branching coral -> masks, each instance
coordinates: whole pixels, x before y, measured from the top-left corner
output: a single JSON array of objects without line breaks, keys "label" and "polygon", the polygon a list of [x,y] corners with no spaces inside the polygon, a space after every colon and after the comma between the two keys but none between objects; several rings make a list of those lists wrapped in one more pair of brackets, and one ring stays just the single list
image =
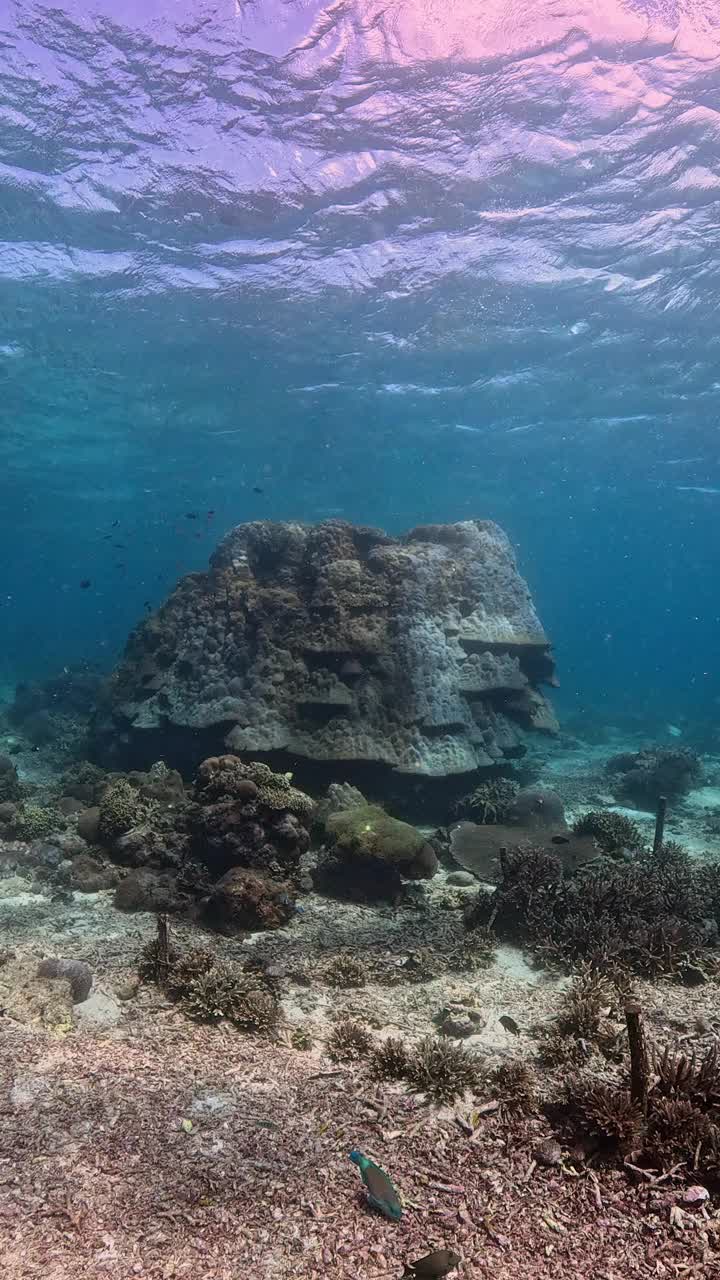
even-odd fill
[{"label": "branching coral", "polygon": [[470,793],[459,800],[455,806],[455,813],[457,818],[467,818],[480,824],[494,824],[504,822],[509,808],[519,791],[519,783],[510,778],[496,778],[482,782]]},{"label": "branching coral", "polygon": [[16,812],[12,821],[12,827],[15,835],[22,840],[31,841],[47,837],[64,829],[67,825],[65,817],[52,807],[29,803],[25,803]]},{"label": "branching coral", "polygon": [[224,1018],[242,1030],[267,1034],[275,1029],[279,1016],[279,1008],[277,1000],[272,992],[258,983],[252,976],[225,962],[217,962],[210,968],[200,972],[188,983],[181,1001],[182,1008],[191,1018],[201,1021],[216,1022]]},{"label": "branching coral", "polygon": [[397,1081],[406,1078],[408,1073],[410,1058],[404,1041],[398,1037],[389,1037],[373,1050],[370,1062],[370,1072],[374,1079],[381,1080],[392,1080]]},{"label": "branching coral", "polygon": [[407,1071],[407,1078],[415,1089],[424,1093],[435,1102],[443,1104],[449,1103],[466,1092],[478,1088],[481,1076],[479,1062],[461,1046],[447,1039],[430,1036],[421,1041],[411,1055]]},{"label": "branching coral", "polygon": [[629,1091],[620,1088],[615,1084],[598,1081],[582,1082],[571,1085],[568,1091],[568,1098],[571,1108],[586,1130],[600,1138],[603,1142],[625,1154],[635,1151],[641,1146],[645,1131],[645,1123],[641,1107],[631,1098]]},{"label": "branching coral", "polygon": [[520,1061],[508,1061],[497,1067],[489,1077],[489,1086],[492,1097],[500,1102],[502,1111],[507,1115],[528,1115],[536,1108],[538,1097],[538,1088],[535,1073],[528,1064]]},{"label": "branching coral", "polygon": [[613,776],[614,792],[618,799],[635,805],[639,808],[654,811],[661,795],[673,800],[682,797],[693,787],[698,785],[702,775],[700,760],[696,753],[689,748],[651,747],[636,753],[626,753],[611,758],[606,765],[606,771]]},{"label": "branching coral", "polygon": [[624,815],[608,811],[595,810],[585,814],[574,823],[573,832],[577,835],[594,837],[599,848],[604,852],[610,854],[620,853],[623,849],[636,850],[642,847],[643,843],[642,833],[636,823]]},{"label": "branching coral", "polygon": [[362,1024],[350,1019],[340,1021],[336,1024],[327,1040],[327,1052],[331,1060],[338,1062],[358,1062],[368,1057],[372,1049],[373,1043],[372,1036]]},{"label": "branching coral", "polygon": [[502,863],[503,878],[491,900],[482,895],[468,913],[468,923],[491,919],[498,935],[524,942],[542,959],[568,965],[584,960],[597,969],[617,968],[651,976],[660,973],[684,975],[716,942],[718,923],[710,914],[720,912],[719,877],[715,869],[692,862],[684,850],[670,843],[655,851],[641,851],[631,861],[581,867],[574,876],[562,876],[558,864],[542,850],[523,848],[507,853]]},{"label": "branching coral", "polygon": [[347,952],[337,956],[324,967],[322,974],[328,985],[340,988],[353,988],[365,985],[366,975],[364,966],[352,955]]}]

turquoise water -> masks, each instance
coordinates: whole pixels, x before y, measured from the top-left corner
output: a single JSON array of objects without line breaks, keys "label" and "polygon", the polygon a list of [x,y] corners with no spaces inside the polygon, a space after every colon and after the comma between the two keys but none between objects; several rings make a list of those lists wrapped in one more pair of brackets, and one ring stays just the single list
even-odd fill
[{"label": "turquoise water", "polygon": [[492,517],[507,529],[558,653],[561,706],[662,717],[716,717],[718,625],[718,186],[720,19],[709,0],[544,3],[456,3],[290,2],[69,0],[61,6],[8,0],[0,17],[0,506],[2,523],[0,680],[43,675],[80,660],[110,667],[131,627],[186,571],[203,566],[221,533],[239,520],[341,517],[398,531],[420,522]]}]

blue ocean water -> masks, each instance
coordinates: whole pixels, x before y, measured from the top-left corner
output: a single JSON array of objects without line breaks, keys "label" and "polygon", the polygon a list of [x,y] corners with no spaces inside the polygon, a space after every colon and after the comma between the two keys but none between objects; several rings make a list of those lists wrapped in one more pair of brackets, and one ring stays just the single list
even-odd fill
[{"label": "blue ocean water", "polygon": [[2,531],[0,680],[42,676],[79,661],[110,667],[132,626],[185,572],[202,567],[222,532],[240,520],[341,517],[398,531],[421,522],[492,517],[509,532],[558,655],[561,710],[667,719],[718,717],[718,361],[720,17],[712,0],[490,0],[486,3],[420,0],[67,0],[62,4],[7,0],[0,14],[0,500]]}]

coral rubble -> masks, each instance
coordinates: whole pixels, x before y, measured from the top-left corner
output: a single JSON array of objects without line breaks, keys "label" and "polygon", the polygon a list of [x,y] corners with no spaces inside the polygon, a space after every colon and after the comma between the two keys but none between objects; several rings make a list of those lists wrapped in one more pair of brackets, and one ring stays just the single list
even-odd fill
[{"label": "coral rubble", "polygon": [[548,643],[504,532],[491,522],[475,521],[417,528],[399,538],[338,520],[315,525],[258,522],[236,526],[219,544],[208,572],[186,576],[158,612],[137,626],[93,724],[96,757],[110,763],[142,764],[160,754],[178,764],[195,764],[208,750],[229,749],[243,758],[289,757],[331,781],[354,764],[412,779],[468,775],[523,753],[518,728],[553,730],[556,722],[538,686],[554,681]]}]

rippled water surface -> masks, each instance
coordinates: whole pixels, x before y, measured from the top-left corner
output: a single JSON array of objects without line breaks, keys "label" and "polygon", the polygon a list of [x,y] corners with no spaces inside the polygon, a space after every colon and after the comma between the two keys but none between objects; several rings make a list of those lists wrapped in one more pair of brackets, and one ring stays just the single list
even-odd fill
[{"label": "rippled water surface", "polygon": [[398,529],[419,521],[491,515],[508,528],[558,649],[569,701],[661,700],[670,714],[717,696],[718,399],[720,388],[720,12],[712,0],[360,0],[62,0],[5,0],[0,17],[0,489],[3,523],[1,675],[85,656],[109,660],[147,601],[156,602],[180,573],[203,563],[221,529],[238,519],[343,516]]}]

